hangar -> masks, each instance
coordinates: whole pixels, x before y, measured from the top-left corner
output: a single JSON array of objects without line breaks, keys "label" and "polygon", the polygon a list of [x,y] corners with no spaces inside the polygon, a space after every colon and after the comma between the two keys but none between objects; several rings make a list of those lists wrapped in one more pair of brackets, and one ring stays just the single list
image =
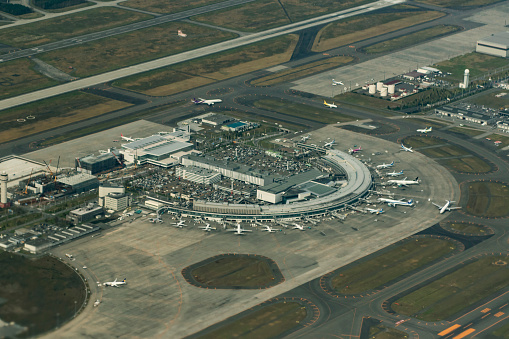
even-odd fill
[{"label": "hangar", "polygon": [[476,48],[476,52],[485,54],[507,58],[509,57],[509,31],[501,32],[493,34],[492,35],[477,41]]}]

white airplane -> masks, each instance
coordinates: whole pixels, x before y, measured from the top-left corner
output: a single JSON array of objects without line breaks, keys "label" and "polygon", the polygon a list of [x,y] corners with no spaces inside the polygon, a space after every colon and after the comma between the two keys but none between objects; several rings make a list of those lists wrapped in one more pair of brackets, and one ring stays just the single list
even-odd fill
[{"label": "white airplane", "polygon": [[387,203],[389,205],[387,206],[396,207],[397,205],[413,207],[411,206],[415,205],[413,204],[413,200],[404,201],[404,199],[397,200],[385,198],[378,198],[378,201],[383,203]]},{"label": "white airplane", "polygon": [[404,179],[400,180],[395,180],[397,179],[387,181],[388,184],[395,184],[399,186],[403,186],[408,187],[409,185],[413,185],[420,184],[420,182],[417,176],[415,180],[406,180],[407,178],[405,177]]},{"label": "white airplane", "polygon": [[240,235],[245,235],[244,232],[252,232],[252,230],[246,230],[242,228],[240,224],[237,223],[235,228],[233,229],[229,229],[226,231],[236,232],[233,234]]},{"label": "white airplane", "polygon": [[222,100],[220,99],[207,99],[199,98],[197,99],[193,99],[192,102],[196,104],[202,104],[213,105],[213,104],[222,102]]},{"label": "white airplane", "polygon": [[[277,230],[272,228],[269,226],[262,226],[265,228],[261,230],[264,231],[266,231],[270,233],[273,233],[277,231]],[[279,230],[280,232],[280,229]]]},{"label": "white airplane", "polygon": [[297,229],[303,231],[305,230],[304,227],[296,223],[294,223],[292,229]]},{"label": "white airplane", "polygon": [[187,224],[186,226],[184,220],[179,220],[179,222],[177,223],[171,223],[175,226],[173,227],[176,227],[180,228],[187,227]]},{"label": "white airplane", "polygon": [[183,37],[187,37],[187,34],[183,33],[182,30],[179,29],[177,34],[179,35],[177,36]]},{"label": "white airplane", "polygon": [[329,107],[330,108],[337,108],[337,105],[334,104],[334,101],[332,104],[328,103],[324,100],[324,105]]},{"label": "white airplane", "polygon": [[126,279],[126,278],[121,281],[117,281],[117,279],[116,279],[112,282],[105,282],[101,285],[105,286],[118,287],[121,285],[123,285],[127,284]]},{"label": "white airplane", "polygon": [[163,221],[162,219],[158,218],[149,218],[148,221],[152,223],[158,223],[156,222],[162,223]]},{"label": "white airplane", "polygon": [[392,163],[387,164],[383,163],[384,164],[378,165],[375,167],[378,169],[384,169],[389,168],[394,166],[394,161],[390,162]]},{"label": "white airplane", "polygon": [[412,147],[408,147],[404,146],[403,142],[401,145],[401,150],[399,151],[405,151],[414,153],[413,152]]},{"label": "white airplane", "polygon": [[446,200],[446,203],[442,206],[441,206],[437,204],[432,202],[432,204],[439,208],[440,210],[440,214],[443,214],[444,212],[453,210],[457,209],[461,209],[461,207],[451,207],[449,206],[453,203],[455,203],[455,201],[452,201]]},{"label": "white airplane", "polygon": [[384,213],[383,208],[377,209],[366,208],[366,211],[372,213],[372,214],[376,214],[378,215]]},{"label": "white airplane", "polygon": [[432,127],[428,127],[430,128],[418,129],[415,131],[422,133],[427,133],[432,131]]},{"label": "white airplane", "polygon": [[310,138],[310,134],[306,135],[308,136],[302,136],[301,138],[301,142],[305,142]]},{"label": "white airplane", "polygon": [[332,79],[332,85],[335,86],[340,85],[344,85],[344,83],[340,81],[336,81],[335,79]]},{"label": "white airplane", "polygon": [[134,138],[122,136],[124,135],[121,133],[121,139],[126,140],[124,141],[134,142],[135,140]]},{"label": "white airplane", "polygon": [[335,145],[335,140],[334,138],[331,142],[325,143],[323,147],[325,148],[329,147],[333,147],[331,146]]},{"label": "white airplane", "polygon": [[210,232],[212,230],[216,230],[216,228],[215,227],[211,227],[210,224],[207,223],[205,226],[199,226],[198,228],[203,230],[207,232]]},{"label": "white airplane", "polygon": [[403,170],[399,171],[401,172],[395,172],[395,171],[385,174],[388,176],[397,177],[395,176],[403,175]]}]

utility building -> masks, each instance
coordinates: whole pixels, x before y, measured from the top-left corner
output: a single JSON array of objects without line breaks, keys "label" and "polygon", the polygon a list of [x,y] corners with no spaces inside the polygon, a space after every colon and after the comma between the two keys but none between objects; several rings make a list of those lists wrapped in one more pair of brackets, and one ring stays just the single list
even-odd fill
[{"label": "utility building", "polygon": [[109,152],[95,156],[93,155],[81,158],[75,158],[75,166],[77,171],[86,173],[94,175],[94,174],[111,170],[117,167],[122,167],[123,159],[123,155],[117,150],[110,150]]},{"label": "utility building", "polygon": [[505,32],[501,32],[493,34],[492,35],[477,41],[476,48],[476,52],[500,57],[509,58],[509,32],[507,31]]}]

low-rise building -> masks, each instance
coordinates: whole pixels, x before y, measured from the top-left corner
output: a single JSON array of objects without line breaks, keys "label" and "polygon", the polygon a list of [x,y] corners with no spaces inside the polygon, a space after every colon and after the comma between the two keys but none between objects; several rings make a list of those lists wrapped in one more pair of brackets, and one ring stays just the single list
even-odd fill
[{"label": "low-rise building", "polygon": [[89,204],[88,206],[84,208],[80,208],[70,211],[66,218],[69,221],[75,225],[89,220],[94,218],[95,216],[103,214],[103,207],[101,206],[96,206],[93,204]]},{"label": "low-rise building", "polygon": [[222,177],[220,173],[216,171],[206,169],[194,166],[187,166],[185,167],[177,167],[175,173],[176,176],[182,179],[201,184],[206,184],[208,185],[216,183],[220,181]]},{"label": "low-rise building", "polygon": [[219,126],[229,122],[235,121],[237,119],[221,114],[211,114],[207,116],[202,118],[202,123],[207,124],[213,126]]},{"label": "low-rise building", "polygon": [[496,123],[497,118],[498,114],[498,110],[463,103],[458,105],[448,105],[435,109],[435,113],[440,115],[447,116],[466,121],[476,123],[483,125],[493,124]]},{"label": "low-rise building", "polygon": [[117,211],[126,209],[130,204],[130,196],[129,196],[124,193],[109,193],[108,195],[104,197],[104,208],[108,210],[112,210]]},{"label": "low-rise building", "polygon": [[61,177],[57,177],[57,181],[69,187],[69,189],[77,193],[85,192],[98,187],[99,186],[99,182],[98,178],[92,175],[85,173],[78,173],[78,174],[70,176]]}]

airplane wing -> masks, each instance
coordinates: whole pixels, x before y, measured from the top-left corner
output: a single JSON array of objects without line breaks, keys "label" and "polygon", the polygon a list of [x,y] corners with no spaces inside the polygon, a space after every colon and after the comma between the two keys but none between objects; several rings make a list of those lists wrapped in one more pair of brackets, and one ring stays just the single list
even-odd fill
[{"label": "airplane wing", "polygon": [[441,206],[433,202],[431,203],[440,209],[444,206]]}]

